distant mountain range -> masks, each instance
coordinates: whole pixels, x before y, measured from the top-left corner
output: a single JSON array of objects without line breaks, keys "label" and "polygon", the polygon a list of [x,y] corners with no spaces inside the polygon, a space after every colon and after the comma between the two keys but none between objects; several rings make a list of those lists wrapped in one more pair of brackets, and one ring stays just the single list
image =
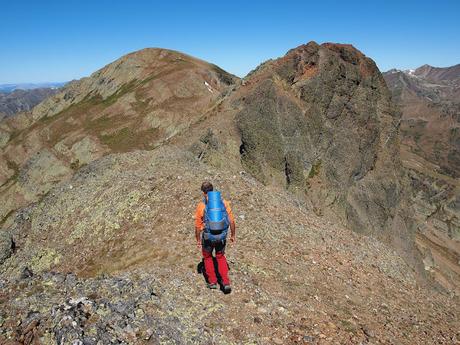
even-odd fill
[{"label": "distant mountain range", "polygon": [[386,76],[397,73],[403,73],[407,75],[424,79],[436,83],[440,82],[442,83],[459,81],[460,77],[460,64],[455,65],[450,67],[434,67],[426,64],[421,66],[414,70],[415,69],[404,70],[392,69],[384,73],[385,77]]},{"label": "distant mountain range", "polygon": [[31,110],[34,106],[38,104],[48,97],[57,93],[61,89],[57,88],[35,88],[33,89],[17,89],[11,92],[6,93],[0,92],[0,120],[7,117],[12,116],[20,112],[27,111]]},{"label": "distant mountain range", "polygon": [[7,84],[0,84],[0,93],[8,93],[12,92],[16,90],[28,90],[42,88],[49,88],[54,89],[59,88],[64,86],[67,82],[47,82],[45,83],[29,83]]},{"label": "distant mountain range", "polygon": [[460,177],[460,64],[451,67],[441,68],[425,65],[413,70],[402,71],[394,69],[384,73],[385,80],[393,95],[393,100],[400,106],[402,113],[401,131],[404,135],[403,142],[414,152],[420,155],[429,161],[439,166],[439,171],[454,177]]}]

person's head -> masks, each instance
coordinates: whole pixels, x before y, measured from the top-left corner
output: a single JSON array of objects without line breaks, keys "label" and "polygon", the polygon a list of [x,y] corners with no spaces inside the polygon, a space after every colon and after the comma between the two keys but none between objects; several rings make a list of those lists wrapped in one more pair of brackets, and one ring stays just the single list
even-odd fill
[{"label": "person's head", "polygon": [[201,188],[201,190],[206,196],[208,192],[213,191],[213,186],[211,182],[207,181],[206,181],[202,183]]}]

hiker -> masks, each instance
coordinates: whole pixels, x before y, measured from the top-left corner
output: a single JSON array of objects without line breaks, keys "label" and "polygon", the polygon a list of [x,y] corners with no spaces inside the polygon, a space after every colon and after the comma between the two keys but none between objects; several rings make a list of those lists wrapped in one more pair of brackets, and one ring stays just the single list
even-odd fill
[{"label": "hiker", "polygon": [[220,192],[214,191],[212,183],[205,181],[200,188],[203,193],[203,200],[197,205],[195,216],[195,233],[198,249],[201,249],[203,257],[205,272],[208,279],[208,288],[213,289],[217,289],[217,278],[214,266],[212,251],[215,250],[215,257],[217,262],[218,270],[222,280],[223,289],[224,293],[231,293],[230,281],[228,277],[228,266],[225,254],[225,250],[228,227],[230,227],[230,241],[235,244],[235,221],[228,201],[222,199]]}]

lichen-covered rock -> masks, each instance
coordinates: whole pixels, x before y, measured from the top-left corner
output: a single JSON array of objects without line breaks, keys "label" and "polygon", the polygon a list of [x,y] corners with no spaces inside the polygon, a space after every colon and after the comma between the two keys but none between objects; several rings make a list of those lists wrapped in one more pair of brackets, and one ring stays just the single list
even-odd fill
[{"label": "lichen-covered rock", "polygon": [[66,163],[60,160],[49,150],[43,150],[33,155],[21,168],[16,167],[17,171],[10,175],[9,182],[0,188],[0,220],[6,220],[6,217],[19,208],[26,206],[30,203],[38,200],[49,192],[52,187],[62,180],[68,177],[72,174],[72,170],[67,167]]},{"label": "lichen-covered rock", "polygon": [[5,231],[0,231],[0,266],[4,261],[10,257],[13,252],[13,247],[14,247],[12,238],[9,232]]},{"label": "lichen-covered rock", "polygon": [[0,129],[0,148],[1,148],[5,147],[8,142],[10,138],[10,133],[9,133],[5,131]]},{"label": "lichen-covered rock", "polygon": [[22,168],[18,177],[18,185],[24,196],[28,200],[35,201],[38,195],[43,195],[49,191],[51,187],[64,178],[70,175],[72,171],[52,153],[46,149],[35,154]]},{"label": "lichen-covered rock", "polygon": [[74,157],[74,162],[78,162],[79,165],[84,165],[89,163],[103,156],[106,150],[103,149],[102,145],[93,139],[89,137],[84,137],[83,139],[77,142],[72,146],[70,150]]},{"label": "lichen-covered rock", "polygon": [[4,185],[10,178],[14,176],[15,172],[11,164],[12,163],[8,164],[8,161],[4,159],[0,156],[0,186]]}]

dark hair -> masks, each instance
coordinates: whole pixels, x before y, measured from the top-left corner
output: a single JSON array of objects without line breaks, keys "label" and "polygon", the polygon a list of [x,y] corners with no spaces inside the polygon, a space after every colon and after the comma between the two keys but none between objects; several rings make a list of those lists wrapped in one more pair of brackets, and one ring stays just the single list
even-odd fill
[{"label": "dark hair", "polygon": [[211,182],[207,181],[203,182],[201,186],[201,190],[206,194],[211,191],[213,191],[213,186]]}]

